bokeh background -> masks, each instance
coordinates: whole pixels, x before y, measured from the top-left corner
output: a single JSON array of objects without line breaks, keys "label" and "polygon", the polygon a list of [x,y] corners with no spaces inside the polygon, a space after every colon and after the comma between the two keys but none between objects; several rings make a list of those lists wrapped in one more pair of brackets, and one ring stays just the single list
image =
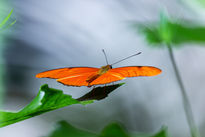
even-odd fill
[{"label": "bokeh background", "polygon": [[[16,24],[5,33],[1,33],[1,46],[4,46],[4,52],[1,52],[5,61],[0,64],[5,66],[5,81],[4,104],[3,109],[8,110],[17,111],[26,105],[35,97],[38,92],[40,85],[47,83],[53,88],[62,89],[68,94],[76,98],[88,92],[90,88],[68,87],[55,82],[55,80],[41,79],[36,79],[35,75],[42,71],[55,68],[81,66],[99,67],[106,64],[104,56],[101,50],[105,49],[110,63],[114,62],[118,60],[140,51],[142,54],[138,56],[117,64],[113,67],[137,65],[146,65],[158,67],[162,69],[163,73],[154,77],[131,78],[123,81],[127,83],[109,95],[106,99],[86,106],[78,105],[74,105],[50,112],[0,129],[0,136],[9,137],[19,136],[24,137],[38,137],[47,135],[53,129],[56,122],[60,120],[65,120],[77,127],[91,131],[98,132],[106,125],[112,121],[118,121],[124,124],[129,131],[136,132],[148,132],[152,133],[158,131],[162,125],[168,126],[169,133],[174,137],[189,137],[189,132],[182,104],[181,94],[174,73],[166,48],[161,49],[150,47],[146,42],[143,36],[136,32],[130,25],[131,22],[148,23],[159,20],[159,15],[160,11],[165,11],[174,17],[192,21],[204,25],[205,10],[205,2],[202,0],[195,1],[163,0],[97,0],[63,0],[59,1],[55,0],[0,0],[0,14],[2,18],[7,15],[12,8],[14,9],[13,17],[17,20]],[[205,88],[205,65],[204,61],[205,55],[205,47],[193,43],[184,45],[184,47],[175,49],[174,53],[190,100],[197,126],[198,126],[202,137],[205,137],[205,104],[204,100],[205,94],[204,90]]]}]

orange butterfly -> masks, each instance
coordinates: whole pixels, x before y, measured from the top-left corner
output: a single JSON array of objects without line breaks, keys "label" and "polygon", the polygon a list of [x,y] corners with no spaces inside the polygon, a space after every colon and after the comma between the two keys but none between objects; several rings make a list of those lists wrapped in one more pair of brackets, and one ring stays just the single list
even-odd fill
[{"label": "orange butterfly", "polygon": [[[92,86],[106,84],[124,79],[128,77],[148,76],[153,76],[157,75],[161,73],[161,70],[155,67],[149,66],[129,66],[116,68],[112,68],[112,65],[122,61],[136,55],[140,54],[142,52],[135,54],[110,65],[102,66],[101,68],[85,67],[76,67],[62,68],[45,71],[37,74],[36,77],[39,78],[48,78],[57,79],[57,81],[65,85],[72,86],[86,86],[90,87]],[[103,49],[103,52],[105,56],[107,64],[108,64],[107,58],[105,53]]]}]

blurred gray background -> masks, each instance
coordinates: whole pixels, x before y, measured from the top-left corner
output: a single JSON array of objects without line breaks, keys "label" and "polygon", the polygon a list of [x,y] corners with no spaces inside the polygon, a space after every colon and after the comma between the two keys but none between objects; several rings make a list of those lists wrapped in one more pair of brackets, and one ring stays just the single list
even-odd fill
[{"label": "blurred gray background", "polygon": [[[22,108],[34,98],[38,92],[40,85],[48,83],[50,87],[61,89],[76,98],[86,93],[92,89],[84,87],[80,88],[64,86],[54,80],[34,78],[36,74],[42,71],[55,68],[81,66],[100,67],[106,64],[104,56],[101,50],[105,48],[110,64],[118,60],[140,51],[142,54],[120,63],[112,67],[139,65],[146,65],[158,67],[164,71],[160,75],[153,77],[148,77],[132,78],[124,80],[127,83],[112,93],[105,99],[86,106],[78,105],[74,105],[50,112],[0,129],[0,136],[5,137],[12,137],[16,136],[27,137],[37,137],[44,136],[54,129],[55,122],[61,120],[65,120],[77,127],[96,132],[100,131],[105,125],[112,121],[118,121],[124,124],[127,129],[134,132],[148,132],[153,133],[159,130],[163,124],[168,126],[169,133],[174,137],[189,137],[189,132],[182,104],[181,95],[166,48],[160,49],[149,47],[143,36],[137,33],[130,27],[130,23],[134,21],[141,23],[147,23],[159,20],[160,11],[166,10],[171,16],[198,22],[204,24],[204,15],[198,13],[205,13],[197,11],[192,4],[176,0],[60,0],[10,0],[8,5],[9,9],[14,8],[14,14],[17,22],[11,29],[12,33],[6,36],[6,48],[4,56],[6,61],[6,93],[4,109],[16,111]],[[191,44],[190,45],[175,49],[174,52],[182,77],[190,99],[196,123],[200,130],[202,137],[205,137],[205,114],[204,116],[205,106],[204,98],[205,80],[205,65],[204,61],[205,55],[205,48],[199,45]]]}]

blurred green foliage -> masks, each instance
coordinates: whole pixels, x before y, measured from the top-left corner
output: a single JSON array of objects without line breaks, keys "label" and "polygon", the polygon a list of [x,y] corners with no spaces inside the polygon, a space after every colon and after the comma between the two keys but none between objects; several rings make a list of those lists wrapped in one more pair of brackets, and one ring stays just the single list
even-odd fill
[{"label": "blurred green foliage", "polygon": [[100,137],[130,137],[130,136],[124,128],[123,130],[123,128],[120,124],[116,123],[112,123],[108,125],[104,128],[99,136]]},{"label": "blurred green foliage", "polygon": [[99,100],[103,99],[108,96],[109,92],[110,93],[123,84],[121,83],[122,84],[118,84],[109,86],[99,87],[95,88],[85,95],[81,97],[78,99],[73,99],[72,96],[64,94],[62,90],[55,89],[51,88],[49,88],[47,84],[41,86],[37,96],[33,99],[33,101],[21,110],[18,112],[12,112],[0,111],[0,127],[6,126],[23,120],[42,114],[46,112],[50,111],[67,106],[75,104],[81,104],[85,105],[88,104],[93,103],[93,100]]},{"label": "blurred green foliage", "polygon": [[133,133],[128,133],[123,126],[118,123],[112,123],[106,126],[99,134],[95,133],[94,133],[80,129],[76,128],[72,126],[66,122],[64,121],[60,121],[57,125],[56,129],[48,136],[46,137],[168,137],[167,130],[167,128],[163,127],[159,132],[153,135],[149,135]]},{"label": "blurred green foliage", "polygon": [[140,31],[143,35],[145,35],[146,40],[148,41],[150,45],[159,46],[171,45],[174,46],[179,46],[179,44],[188,43],[204,43],[205,41],[205,26],[201,26],[196,24],[192,22],[179,20],[175,20],[167,17],[165,14],[161,14],[160,19],[158,23],[157,22],[145,25],[143,24],[136,24],[138,23],[133,24],[135,30],[136,29]]},{"label": "blurred green foliage", "polygon": [[[5,65],[4,58],[3,54],[4,56],[5,47],[4,40],[5,34],[3,30],[4,30],[10,27],[14,24],[15,24],[16,20],[10,20],[11,16],[12,12],[13,14],[13,8],[10,12],[6,17],[3,14],[2,16],[3,11],[2,13],[3,8],[5,8],[7,4],[6,5],[7,1],[1,0],[0,3],[0,108],[2,107],[4,98],[5,88]],[[2,118],[1,114],[0,116],[0,120]],[[5,17],[2,17],[3,16]]]},{"label": "blurred green foliage", "polygon": [[198,0],[201,5],[205,6],[205,0]]},{"label": "blurred green foliage", "polygon": [[190,129],[190,133],[192,137],[199,137],[199,133],[194,120],[191,108],[188,97],[179,72],[177,67],[172,48],[173,46],[178,47],[176,46],[181,47],[178,45],[185,43],[204,43],[205,41],[205,26],[201,26],[189,21],[176,20],[169,18],[163,13],[162,13],[160,17],[160,19],[158,23],[154,23],[146,25],[142,24],[133,24],[134,28],[138,30],[139,29],[140,31],[145,37],[148,43],[156,47],[160,47],[164,46],[168,47],[169,54],[179,86],[181,90],[183,103],[184,108],[188,124]]},{"label": "blurred green foliage", "polygon": [[96,137],[98,136],[94,133],[93,133],[79,129],[76,128],[72,126],[66,122],[64,121],[60,121],[57,125],[56,129],[54,129],[56,130],[52,132],[48,137]]},{"label": "blurred green foliage", "polygon": [[6,15],[8,16],[4,18],[2,22],[1,20],[0,27],[0,29],[6,29],[10,27],[17,22],[15,21],[17,20],[12,20],[12,22],[10,23],[8,23],[10,18],[11,18],[12,12],[13,14],[13,8],[8,15]]}]

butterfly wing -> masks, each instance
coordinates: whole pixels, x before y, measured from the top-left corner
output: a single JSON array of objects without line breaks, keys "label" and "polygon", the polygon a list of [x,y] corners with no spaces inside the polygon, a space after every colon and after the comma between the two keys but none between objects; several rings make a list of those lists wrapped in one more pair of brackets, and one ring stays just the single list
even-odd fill
[{"label": "butterfly wing", "polygon": [[97,72],[99,69],[100,68],[84,67],[71,67],[69,68],[62,68],[50,70],[39,73],[35,76],[38,78],[50,78],[57,79],[66,77],[74,75],[78,75],[82,74],[87,73]]},{"label": "butterfly wing", "polygon": [[92,85],[96,85],[105,84],[121,80],[127,78],[125,77],[130,77],[147,76],[153,76],[157,75],[161,73],[161,70],[155,67],[149,66],[129,66],[127,67],[122,67],[110,69],[109,71],[102,75],[91,83],[89,84]]},{"label": "butterfly wing", "polygon": [[85,67],[73,67],[71,68],[62,68],[50,70],[42,72],[36,75],[37,78],[50,78],[57,79],[57,81],[65,85],[72,86],[87,86],[90,84],[86,81],[89,76],[96,75],[99,70],[99,68]]},{"label": "butterfly wing", "polygon": [[57,81],[65,85],[74,86],[90,86],[89,82],[87,81],[88,77],[93,76],[91,75],[95,75],[98,73],[94,72],[90,72],[88,73],[84,73],[77,75],[79,74],[73,75],[71,75],[63,78],[57,79]]},{"label": "butterfly wing", "polygon": [[89,86],[98,85],[107,84],[113,82],[121,80],[125,78],[126,77],[124,77],[117,73],[111,71],[112,69],[108,71],[107,72],[100,76],[88,85],[91,85]]},{"label": "butterfly wing", "polygon": [[158,68],[150,66],[126,66],[128,67],[123,67],[115,68],[110,70],[111,73],[116,73],[122,76],[123,77],[132,77],[147,76],[153,76],[157,75],[161,73],[161,70]]},{"label": "butterfly wing", "polygon": [[[63,68],[51,70],[40,73],[35,76],[38,78],[50,78],[57,79],[57,81],[63,84],[71,86],[90,86],[97,85],[106,84],[124,79],[127,77],[149,76],[153,76],[157,75],[161,73],[161,70],[155,67],[149,66],[127,66],[129,67],[124,67],[114,68],[109,70],[105,73],[99,76],[99,74],[97,73],[100,69],[99,68],[83,67]],[[94,77],[92,76],[97,76],[97,78],[91,82],[87,81],[89,77]]]}]

